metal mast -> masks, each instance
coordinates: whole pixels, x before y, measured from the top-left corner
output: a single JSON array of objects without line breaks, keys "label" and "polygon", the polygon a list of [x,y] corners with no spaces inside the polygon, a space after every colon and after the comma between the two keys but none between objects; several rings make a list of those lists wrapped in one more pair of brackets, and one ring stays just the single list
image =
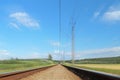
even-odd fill
[{"label": "metal mast", "polygon": [[61,62],[65,63],[65,51],[63,51],[63,61]]},{"label": "metal mast", "polygon": [[72,64],[74,64],[75,51],[74,49],[75,49],[74,36],[75,38],[74,34],[75,36],[75,21],[74,23],[72,19],[72,51],[71,49],[72,55]]}]

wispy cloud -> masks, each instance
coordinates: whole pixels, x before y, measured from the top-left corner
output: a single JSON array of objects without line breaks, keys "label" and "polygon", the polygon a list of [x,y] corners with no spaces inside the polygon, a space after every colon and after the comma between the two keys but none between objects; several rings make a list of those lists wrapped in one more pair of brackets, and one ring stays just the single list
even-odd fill
[{"label": "wispy cloud", "polygon": [[58,55],[59,54],[59,50],[54,50],[53,54],[54,53]]},{"label": "wispy cloud", "polygon": [[61,60],[63,55],[63,51],[61,51],[57,49],[52,52],[53,59],[57,60]]},{"label": "wispy cloud", "polygon": [[71,43],[70,42],[62,43],[58,42],[60,41],[51,41],[53,40],[49,41],[50,45],[54,46],[55,47],[59,47],[63,48],[70,47]]},{"label": "wispy cloud", "polygon": [[0,50],[0,60],[9,59],[10,59],[10,52],[7,50]]},{"label": "wispy cloud", "polygon": [[106,48],[93,50],[83,51],[79,53],[84,54],[97,54],[110,53],[114,53],[112,54],[116,53],[119,53],[120,55],[120,47],[115,47],[111,48]]},{"label": "wispy cloud", "polygon": [[93,14],[93,15],[92,19],[96,19],[100,17],[103,10],[105,6],[106,5],[103,5],[97,9]]},{"label": "wispy cloud", "polygon": [[40,53],[36,52],[32,52],[34,53],[30,54],[29,58],[40,58]]},{"label": "wispy cloud", "polygon": [[101,14],[101,10],[94,12],[93,17],[93,19],[97,19],[100,15]]},{"label": "wispy cloud", "polygon": [[20,30],[20,28],[16,23],[12,23],[12,21],[10,24],[12,27],[17,29]]},{"label": "wispy cloud", "polygon": [[25,56],[24,56],[20,58],[29,59],[35,59],[36,58],[37,59],[48,58],[48,54],[50,53],[43,53],[39,52],[35,51],[37,52],[32,52],[28,54]]},{"label": "wispy cloud", "polygon": [[116,5],[118,6],[115,5],[114,6],[110,6],[110,8],[104,13],[102,18],[104,19],[102,20],[109,21],[120,21],[120,5]]},{"label": "wispy cloud", "polygon": [[51,43],[49,44],[55,47],[59,47],[60,45],[61,44],[57,41],[48,41]]},{"label": "wispy cloud", "polygon": [[[75,51],[75,59],[79,59],[90,58],[105,57],[111,57],[116,56],[120,56],[120,47],[113,47],[111,48],[96,49],[92,50],[79,51]],[[57,49],[56,51],[55,49],[54,54],[55,59],[58,59],[56,58],[60,59],[64,57],[66,58],[64,59],[71,59],[72,53],[69,51],[67,51],[63,52],[65,51],[60,51],[60,54]]]},{"label": "wispy cloud", "polygon": [[120,21],[120,4],[115,4],[117,5],[112,5],[107,8],[109,9],[107,9],[104,7],[103,7],[98,10],[94,12],[92,20],[93,19],[97,19],[107,22],[116,22]]},{"label": "wispy cloud", "polygon": [[[21,25],[25,27],[32,28],[39,28],[40,25],[39,25],[38,21],[32,18],[28,13],[24,12],[16,12],[9,15],[9,17],[13,20],[12,23],[10,23],[12,26],[18,29],[19,29],[20,24]],[[13,22],[14,20],[14,24]],[[19,25],[19,26],[18,27],[18,25]]]},{"label": "wispy cloud", "polygon": [[120,56],[120,47],[113,47],[111,48],[106,48],[93,50],[82,51],[78,51],[76,54],[76,58],[86,58],[99,57],[109,57],[116,56]]},{"label": "wispy cloud", "polygon": [[0,55],[9,55],[10,54],[9,51],[5,50],[0,50]]}]

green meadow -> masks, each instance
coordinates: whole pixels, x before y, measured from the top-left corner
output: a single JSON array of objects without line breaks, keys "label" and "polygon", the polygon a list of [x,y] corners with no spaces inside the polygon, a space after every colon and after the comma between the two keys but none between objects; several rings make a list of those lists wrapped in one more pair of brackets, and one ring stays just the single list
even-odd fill
[{"label": "green meadow", "polygon": [[44,60],[36,59],[32,59],[26,60],[28,59],[24,60],[20,59],[22,60],[8,60],[0,61],[0,73],[12,72],[17,71],[26,70],[36,68],[47,66],[54,65],[54,62],[50,60]]}]

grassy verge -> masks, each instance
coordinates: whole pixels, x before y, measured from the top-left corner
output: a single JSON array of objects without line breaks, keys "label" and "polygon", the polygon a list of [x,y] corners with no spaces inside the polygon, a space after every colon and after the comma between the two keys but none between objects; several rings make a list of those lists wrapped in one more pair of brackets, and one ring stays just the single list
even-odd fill
[{"label": "grassy verge", "polygon": [[120,70],[111,69],[101,68],[93,68],[82,66],[76,66],[78,67],[88,69],[93,70],[100,71],[113,74],[120,75]]},{"label": "grassy verge", "polygon": [[69,64],[65,64],[65,65],[72,66],[76,66],[76,67],[88,69],[98,71],[104,72],[112,74],[120,75],[120,64],[77,64],[73,65]]},{"label": "grassy verge", "polygon": [[6,61],[0,61],[0,75],[2,73],[11,72],[25,70],[36,68],[47,66],[54,65],[54,62],[49,60],[8,60]]}]

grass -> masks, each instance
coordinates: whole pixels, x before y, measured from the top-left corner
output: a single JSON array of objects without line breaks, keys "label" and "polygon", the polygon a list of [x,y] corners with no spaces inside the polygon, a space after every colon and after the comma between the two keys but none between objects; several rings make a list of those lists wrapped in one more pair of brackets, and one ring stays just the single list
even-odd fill
[{"label": "grass", "polygon": [[[99,71],[108,73],[113,74],[120,75],[120,64],[75,64],[74,66],[87,69]],[[65,65],[73,66],[74,65],[68,64]]]},{"label": "grass", "polygon": [[7,60],[3,61],[0,61],[0,73],[2,73],[11,72],[24,70],[36,68],[47,66],[53,65],[55,63],[53,61],[47,60]]},{"label": "grass", "polygon": [[120,70],[120,64],[77,64],[75,65],[80,66],[92,68],[102,68],[107,69]]}]

